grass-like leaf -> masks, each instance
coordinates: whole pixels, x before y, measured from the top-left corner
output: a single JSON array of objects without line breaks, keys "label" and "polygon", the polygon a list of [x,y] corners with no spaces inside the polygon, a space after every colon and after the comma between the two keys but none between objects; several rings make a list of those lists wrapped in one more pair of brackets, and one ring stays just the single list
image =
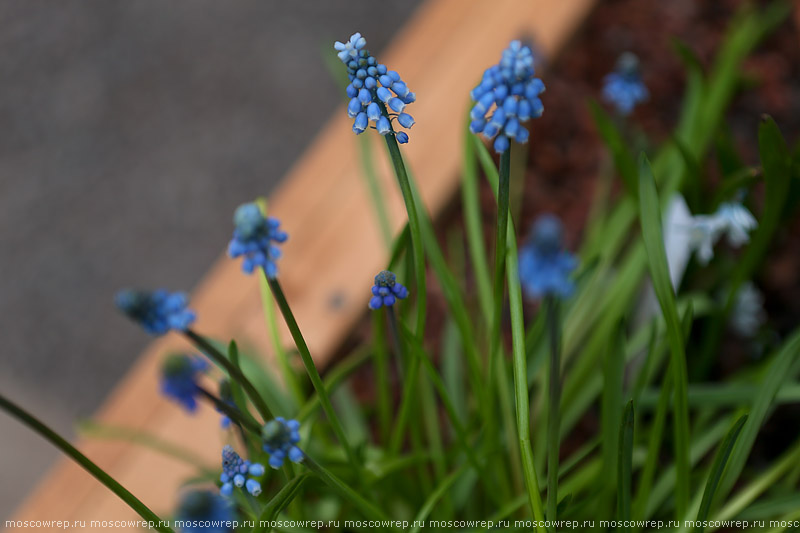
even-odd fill
[{"label": "grass-like leaf", "polygon": [[742,429],[747,419],[747,415],[743,415],[736,421],[731,429],[723,440],[718,450],[713,463],[711,467],[699,510],[697,516],[698,525],[692,530],[697,533],[701,533],[705,530],[702,524],[708,517],[715,493],[730,455]]},{"label": "grass-like leaf", "polygon": [[678,315],[675,299],[675,293],[670,279],[662,229],[660,204],[652,171],[646,156],[640,156],[639,178],[640,218],[644,243],[647,254],[652,283],[665,320],[671,356],[670,366],[673,374],[674,402],[674,426],[673,430],[677,471],[676,500],[676,511],[678,519],[682,519],[688,506],[689,491],[689,459],[688,455],[690,435],[688,415],[686,359],[682,325]]},{"label": "grass-like leaf", "polygon": [[631,502],[632,466],[634,423],[634,410],[632,399],[625,406],[619,430],[617,471],[617,519],[623,522],[622,531],[626,533],[630,533]]}]

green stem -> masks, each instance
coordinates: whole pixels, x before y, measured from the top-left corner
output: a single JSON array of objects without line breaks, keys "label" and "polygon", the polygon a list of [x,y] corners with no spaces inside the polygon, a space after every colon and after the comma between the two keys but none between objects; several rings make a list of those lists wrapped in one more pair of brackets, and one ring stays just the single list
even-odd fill
[{"label": "green stem", "polygon": [[263,399],[259,394],[252,383],[237,366],[236,366],[222,353],[205,338],[195,332],[191,329],[186,329],[184,333],[190,341],[194,344],[207,356],[224,368],[228,373],[231,379],[237,381],[243,388],[264,420],[268,420],[272,418],[271,412]]},{"label": "green stem", "polygon": [[505,284],[504,286],[506,251],[506,243],[509,221],[510,156],[511,149],[510,147],[500,156],[498,191],[497,201],[498,207],[496,230],[495,257],[495,266],[493,290],[493,315],[488,367],[488,382],[490,387],[494,384],[493,379],[495,368],[494,360],[497,356],[501,342],[501,330]]},{"label": "green stem", "polygon": [[152,528],[165,533],[172,533],[173,531],[165,522],[117,481],[49,427],[32,415],[11,401],[0,394],[0,407],[22,423],[37,433],[52,444],[77,463],[115,494],[144,519],[153,523]]},{"label": "green stem", "polygon": [[[415,349],[408,363],[408,368],[402,394],[402,400],[396,424],[390,440],[390,449],[394,455],[399,452],[403,442],[403,437],[404,431],[411,413],[411,409],[416,399],[415,390],[419,372],[420,360],[421,357]],[[388,307],[387,312],[388,320],[393,341],[398,357],[404,360],[408,360],[403,347],[403,343],[399,335],[399,329],[393,307]]]},{"label": "green stem", "polygon": [[558,470],[560,443],[559,433],[560,419],[560,330],[558,314],[558,305],[553,296],[547,296],[544,302],[550,341],[549,380],[549,409],[547,430],[548,434],[547,454],[548,458],[548,470],[547,519],[555,522],[558,503],[557,491],[558,483]]},{"label": "green stem", "polygon": [[522,306],[522,300],[517,261],[516,243],[512,231],[508,236],[507,279],[509,290],[509,298],[511,319],[515,397],[517,416],[517,430],[523,467],[523,472],[527,487],[529,504],[537,524],[537,531],[544,533],[544,513],[530,439],[530,422],[529,415],[530,403],[527,382],[527,360],[525,348],[525,333]]},{"label": "green stem", "polygon": [[329,396],[302,334],[284,293],[277,279],[269,279],[269,286],[294,340],[312,384],[319,398],[322,407],[325,412],[340,443],[344,449],[355,472],[361,472],[361,467],[355,454],[347,439],[342,425],[334,409]]},{"label": "green stem", "polygon": [[343,481],[328,470],[320,465],[306,454],[302,462],[325,483],[338,492],[346,499],[352,503],[369,519],[385,523],[389,521],[388,517],[379,509],[360,495],[352,488]]},{"label": "green stem", "polygon": [[377,397],[381,440],[385,446],[389,441],[392,423],[391,392],[389,383],[388,362],[388,352],[385,340],[385,327],[384,318],[382,313],[373,313],[372,317],[374,337],[373,341],[374,351],[374,358],[375,376],[377,387],[376,393]]},{"label": "green stem", "polygon": [[213,394],[202,387],[198,386],[197,388],[201,395],[210,401],[214,405],[216,409],[222,412],[242,427],[246,428],[260,438],[262,426],[251,417],[247,416],[238,409],[223,401]]},{"label": "green stem", "polygon": [[396,140],[394,134],[388,134],[384,136],[399,186],[403,197],[407,212],[412,243],[412,249],[417,290],[416,298],[417,302],[417,316],[416,335],[421,339],[423,335],[426,315],[426,291],[424,246],[417,209],[406,168]]},{"label": "green stem", "polygon": [[288,354],[282,345],[277,323],[277,318],[274,310],[272,297],[268,287],[268,281],[265,273],[262,268],[259,272],[259,285],[261,292],[264,315],[270,338],[286,387],[297,405],[302,405],[304,398],[303,390],[291,365]]}]

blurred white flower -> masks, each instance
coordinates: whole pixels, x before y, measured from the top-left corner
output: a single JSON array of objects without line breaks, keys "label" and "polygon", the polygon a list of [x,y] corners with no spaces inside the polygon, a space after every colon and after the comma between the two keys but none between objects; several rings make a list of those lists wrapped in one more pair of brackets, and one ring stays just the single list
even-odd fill
[{"label": "blurred white flower", "polygon": [[745,337],[753,337],[766,319],[766,314],[763,308],[764,299],[762,294],[751,282],[747,282],[739,289],[730,319],[730,325],[736,332]]},{"label": "blurred white flower", "polygon": [[726,235],[730,246],[739,247],[749,241],[749,232],[757,227],[757,222],[749,210],[739,203],[722,203],[714,214],[708,215],[700,215],[693,217],[690,226],[690,248],[696,252],[698,261],[705,266],[714,257],[713,247],[722,235]]},{"label": "blurred white flower", "polygon": [[757,222],[749,210],[740,204],[736,203],[722,203],[718,209],[715,215],[718,220],[718,224],[723,228],[722,231],[727,233],[727,239],[731,246],[738,247],[749,241],[749,232],[757,227]]}]

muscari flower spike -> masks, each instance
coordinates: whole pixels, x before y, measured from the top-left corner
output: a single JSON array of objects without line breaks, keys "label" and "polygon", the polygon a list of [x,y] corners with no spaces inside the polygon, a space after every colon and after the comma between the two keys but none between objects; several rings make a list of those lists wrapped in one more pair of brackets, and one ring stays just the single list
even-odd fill
[{"label": "muscari flower spike", "polygon": [[[510,138],[521,144],[528,142],[529,132],[521,123],[533,118],[541,117],[544,109],[540,96],[545,90],[544,82],[534,76],[534,58],[530,48],[515,39],[503,53],[499,63],[486,69],[479,85],[472,90],[470,95],[475,104],[470,113],[471,120],[470,129],[473,134],[482,134],[488,139],[494,139],[494,148],[497,153],[504,153],[510,146]],[[491,116],[486,115],[493,110]]]},{"label": "muscari flower spike", "polygon": [[234,215],[234,223],[235,227],[232,239],[229,244],[228,253],[231,258],[244,257],[242,264],[243,271],[250,274],[258,267],[263,268],[268,278],[275,279],[278,273],[276,262],[281,256],[281,251],[276,244],[284,243],[288,238],[288,234],[279,229],[280,221],[273,217],[265,217],[257,203],[246,203],[237,208]]},{"label": "muscari flower spike", "polygon": [[408,289],[404,286],[396,281],[396,277],[394,273],[384,270],[374,277],[374,284],[371,289],[373,295],[370,300],[368,306],[371,310],[376,310],[384,306],[389,307],[393,306],[397,299],[405,299],[408,295]]},{"label": "muscari flower spike", "polygon": [[281,468],[287,456],[293,463],[301,463],[304,457],[302,450],[296,446],[300,439],[299,431],[300,423],[296,420],[287,420],[282,417],[277,417],[265,424],[262,430],[263,450],[270,455],[269,464],[272,468],[277,469]]},{"label": "muscari flower spike", "polygon": [[232,524],[235,520],[235,511],[229,500],[212,491],[192,491],[184,495],[179,505],[176,518],[184,524],[180,531],[184,533],[227,533],[233,530]]},{"label": "muscari flower spike", "polygon": [[220,491],[221,494],[228,497],[232,495],[234,487],[245,487],[248,492],[254,496],[258,496],[261,492],[261,486],[258,481],[249,476],[261,477],[265,472],[265,467],[259,463],[250,463],[250,461],[244,460],[238,455],[230,445],[225,445],[222,451],[222,463],[223,471],[220,476],[220,480],[222,484]]},{"label": "muscari flower spike", "polygon": [[537,299],[547,296],[555,296],[561,298],[569,297],[574,290],[574,283],[570,278],[578,263],[574,255],[563,249],[563,227],[559,219],[553,215],[542,215],[533,225],[529,239],[520,249],[519,258],[519,275],[522,286],[528,296]]},{"label": "muscari flower spike", "polygon": [[185,293],[179,292],[171,293],[163,289],[152,291],[125,289],[116,294],[116,304],[128,317],[137,322],[149,333],[153,335],[162,335],[171,330],[186,331],[196,318],[196,314],[188,308],[188,297]]},{"label": "muscari flower spike", "polygon": [[631,113],[636,105],[647,100],[649,96],[648,92],[641,79],[638,57],[629,51],[619,57],[614,71],[607,75],[604,80],[603,93],[604,100],[614,106],[619,114],[625,116]]},{"label": "muscari flower spike", "polygon": [[196,397],[200,392],[197,380],[209,367],[208,363],[200,357],[195,357],[179,354],[170,355],[163,363],[161,375],[161,391],[164,395],[180,404],[189,412],[194,412],[197,407]]},{"label": "muscari flower spike", "polygon": [[357,135],[366,130],[370,124],[382,135],[394,134],[398,143],[403,144],[407,143],[409,138],[406,132],[394,132],[391,123],[395,118],[400,126],[407,129],[411,128],[414,123],[413,117],[405,112],[405,107],[416,100],[415,94],[409,90],[407,85],[396,71],[390,71],[365,49],[366,39],[359,33],[354,33],[346,43],[337,41],[334,45],[339,58],[347,68],[350,83],[345,90],[350,100],[347,108],[348,116],[354,119],[353,130]]}]

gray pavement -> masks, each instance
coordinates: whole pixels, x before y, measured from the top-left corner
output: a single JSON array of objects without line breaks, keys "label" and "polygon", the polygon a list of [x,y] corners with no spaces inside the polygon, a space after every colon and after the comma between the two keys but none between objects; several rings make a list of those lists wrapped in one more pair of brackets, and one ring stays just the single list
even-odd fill
[{"label": "gray pavement", "polygon": [[[115,311],[112,297],[118,288],[129,285],[190,290],[223,249],[230,234],[232,210],[241,202],[269,192],[340,102],[342,89],[332,82],[321,57],[336,39],[343,40],[357,29],[365,34],[373,51],[381,50],[418,4],[420,0],[376,2],[370,0],[283,2],[268,0],[91,0],[64,2],[40,0],[0,0],[0,344],[0,390],[34,411],[60,431],[70,433],[73,418],[92,414],[149,340]],[[56,452],[4,414],[0,416],[0,519],[7,518],[56,457]]]}]

